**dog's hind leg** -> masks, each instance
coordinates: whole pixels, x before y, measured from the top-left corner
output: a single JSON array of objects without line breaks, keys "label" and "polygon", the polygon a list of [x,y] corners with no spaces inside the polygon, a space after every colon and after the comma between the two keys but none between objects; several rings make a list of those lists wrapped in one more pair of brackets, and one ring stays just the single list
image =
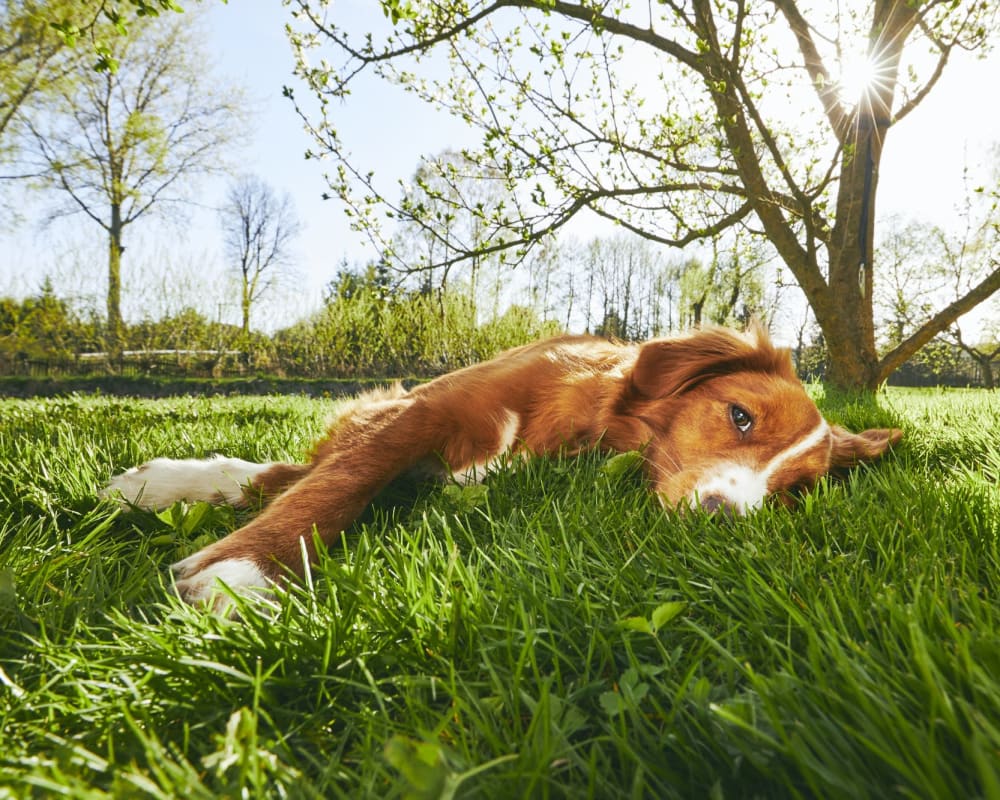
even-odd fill
[{"label": "dog's hind leg", "polygon": [[167,507],[180,500],[191,502],[199,501],[243,507],[273,498],[306,475],[312,465],[276,463],[259,464],[240,459],[215,456],[205,460],[158,458],[113,477],[101,492],[101,496],[115,498],[127,504],[155,510]]},{"label": "dog's hind leg", "polygon": [[290,570],[301,575],[305,568],[304,561],[315,557],[314,536],[318,535],[329,546],[388,482],[437,453],[442,452],[453,422],[425,403],[402,397],[371,403],[350,416],[336,421],[328,438],[317,448],[310,471],[243,527],[173,566],[177,590],[190,603],[210,598],[218,578],[237,591],[264,588]]}]

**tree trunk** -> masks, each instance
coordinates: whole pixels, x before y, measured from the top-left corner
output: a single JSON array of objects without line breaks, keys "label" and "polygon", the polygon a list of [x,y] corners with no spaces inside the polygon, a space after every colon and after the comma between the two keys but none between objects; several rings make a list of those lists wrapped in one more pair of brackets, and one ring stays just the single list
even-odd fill
[{"label": "tree trunk", "polygon": [[698,328],[701,326],[703,309],[706,299],[706,294],[703,294],[697,301],[692,301],[691,306],[692,323],[691,327]]},{"label": "tree trunk", "polygon": [[856,314],[838,314],[839,319],[837,326],[820,324],[826,341],[828,361],[824,382],[841,391],[875,391],[880,383],[880,374],[878,361],[873,339],[863,339],[859,334],[864,328]]},{"label": "tree trunk", "polygon": [[252,301],[252,288],[249,282],[247,271],[244,268],[242,286],[241,306],[242,318],[241,325],[240,362],[245,369],[250,366],[250,317]]},{"label": "tree trunk", "polygon": [[[903,46],[916,20],[916,7],[896,0],[876,0],[868,45],[869,54],[879,65],[879,78],[840,123],[832,121],[842,142],[840,178],[833,226],[827,238],[813,233],[825,243],[829,269],[824,277],[814,239],[808,237],[805,245],[776,200],[756,154],[756,141],[737,89],[742,79],[737,66],[724,60],[708,1],[702,0],[695,5],[710,47],[703,56],[703,76],[708,84],[749,199],[767,235],[806,295],[827,343],[829,359],[826,381],[836,388],[851,391],[876,389],[883,377],[875,347],[872,299],[873,231],[879,167],[886,134],[890,126],[896,80]],[[804,205],[796,209],[808,229],[818,224],[807,198],[802,198]]]},{"label": "tree trunk", "polygon": [[881,159],[886,136],[892,123],[892,112],[896,82],[904,44],[915,19],[915,10],[908,5],[890,0],[876,4],[868,45],[868,55],[878,66],[879,80],[872,83],[858,101],[842,152],[840,185],[837,198],[836,219],[829,241],[829,290],[825,299],[818,304],[827,306],[823,314],[813,305],[818,320],[824,331],[829,355],[829,367],[826,378],[835,388],[846,390],[876,390],[887,375],[881,368],[875,344],[873,304],[874,238],[875,209]]},{"label": "tree trunk", "polygon": [[991,390],[995,389],[995,384],[991,361],[993,360],[988,354],[980,360],[980,364],[984,388]]},{"label": "tree trunk", "polygon": [[241,304],[242,319],[241,326],[241,331],[242,337],[245,343],[249,343],[250,331],[250,321],[251,303],[248,288],[244,286]]},{"label": "tree trunk", "polygon": [[121,311],[121,257],[124,249],[122,245],[123,227],[121,217],[121,206],[114,202],[111,206],[111,218],[108,230],[109,238],[108,266],[107,315],[107,348],[109,365],[118,366],[121,361],[123,349],[123,327]]}]

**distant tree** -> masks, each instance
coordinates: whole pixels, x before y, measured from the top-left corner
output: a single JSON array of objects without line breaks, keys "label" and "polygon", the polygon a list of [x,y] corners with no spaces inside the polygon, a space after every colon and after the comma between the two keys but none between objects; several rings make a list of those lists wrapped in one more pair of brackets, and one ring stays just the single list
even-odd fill
[{"label": "distant tree", "polygon": [[80,316],[70,303],[56,295],[51,281],[47,277],[37,293],[20,300],[9,298],[0,298],[0,358],[8,362],[19,359],[57,360],[69,359],[82,350],[92,349],[95,342],[95,332],[93,326]]},{"label": "distant tree", "polygon": [[683,267],[678,263],[665,259],[661,248],[631,233],[620,233],[610,237],[597,237],[587,242],[577,273],[573,278],[583,283],[584,304],[587,308],[587,330],[595,319],[593,330],[599,334],[639,340],[669,330],[677,314],[672,305],[679,296],[677,285]]},{"label": "distant tree", "polygon": [[[402,207],[408,210],[399,216],[390,242],[374,239],[386,267],[416,280],[421,292],[438,296],[440,313],[444,314],[446,309],[443,297],[454,282],[464,282],[478,317],[481,294],[492,300],[494,316],[498,313],[504,288],[512,282],[508,273],[502,269],[504,254],[481,254],[488,234],[484,208],[503,206],[511,200],[504,196],[505,184],[499,176],[471,162],[460,152],[447,149],[422,161],[403,190]],[[434,224],[426,224],[425,217],[432,219]],[[494,280],[488,283],[486,279],[491,274]]]},{"label": "distant tree", "polygon": [[368,291],[380,301],[391,303],[394,298],[392,290],[393,283],[389,269],[383,261],[371,262],[362,266],[350,265],[345,259],[340,264],[335,277],[326,287],[324,300],[328,305],[338,299],[350,299],[362,291]]},{"label": "distant tree", "polygon": [[64,62],[56,66],[59,56],[66,50],[64,41],[51,27],[45,13],[45,4],[21,0],[8,0],[0,6],[0,144],[9,148],[11,143],[7,135],[21,109],[38,93],[42,92],[58,77],[66,74],[69,66]]},{"label": "distant tree", "polygon": [[32,132],[34,165],[45,177],[46,185],[67,195],[67,202],[53,212],[53,216],[82,213],[106,232],[108,246],[107,347],[112,356],[120,352],[122,340],[121,293],[121,265],[126,228],[159,208],[186,200],[182,188],[187,180],[217,169],[242,127],[240,93],[235,87],[222,85],[207,68],[207,58],[194,15],[163,17],[142,26],[127,38],[112,39],[110,47],[117,62],[117,72],[82,72],[73,85],[63,87],[45,113],[24,121]]},{"label": "distant tree", "polygon": [[49,27],[69,46],[76,46],[80,38],[87,40],[96,59],[93,66],[94,70],[101,72],[115,72],[119,62],[114,47],[107,42],[107,36],[128,37],[133,20],[143,20],[154,19],[165,11],[182,12],[182,7],[172,0],[128,0],[127,4],[112,0],[71,0],[62,4],[53,4],[45,10],[44,18]]},{"label": "distant tree", "polygon": [[754,317],[767,325],[774,310],[766,308],[763,302],[763,267],[767,260],[758,243],[738,235],[724,240],[713,241],[711,249],[712,256],[706,265],[695,259],[689,259],[680,270],[680,318],[683,327],[695,327],[705,324],[744,326]]},{"label": "distant tree", "polygon": [[958,346],[964,352],[978,365],[984,388],[992,390],[996,388],[996,381],[992,364],[1000,357],[1000,335],[995,330],[989,338],[984,337],[980,343],[973,344],[966,341],[959,326],[955,324],[949,332],[949,336]]},{"label": "distant tree", "polygon": [[263,295],[274,286],[290,263],[292,243],[301,230],[291,197],[287,193],[280,196],[265,182],[257,176],[247,175],[237,179],[231,184],[220,212],[220,217],[224,235],[225,251],[230,267],[235,271],[239,280],[243,338],[249,338],[252,308]]},{"label": "distant tree", "polygon": [[[996,188],[1000,178],[1000,148],[995,148],[993,156],[993,179],[986,187],[972,182],[968,168],[964,176],[966,188],[956,214],[962,225],[950,229],[916,220],[892,219],[879,243],[878,256],[883,268],[875,285],[875,306],[881,326],[881,345],[886,351],[898,347],[899,343],[928,328],[935,307],[954,307],[974,287],[1000,268],[1000,192]],[[983,359],[992,349],[978,350],[962,333],[959,319],[955,319],[938,337],[948,340],[982,365]],[[950,361],[937,355],[923,360],[930,366],[940,363],[950,368]],[[939,343],[938,351],[948,350]],[[980,309],[988,311],[988,305]]]},{"label": "distant tree", "polygon": [[822,331],[816,323],[810,312],[801,317],[796,329],[796,342],[792,352],[793,358],[797,373],[803,380],[818,381],[824,378],[827,365],[827,350]]},{"label": "distant tree", "polygon": [[[50,26],[50,15],[68,16],[79,7],[76,0],[8,0],[0,4],[0,189],[14,181],[36,178],[34,169],[18,160],[18,154],[24,143],[23,117],[34,113],[50,99],[58,87],[73,84],[82,57]],[[20,209],[5,196],[0,196],[0,227],[17,224],[21,216]]]},{"label": "distant tree", "polygon": [[940,228],[915,220],[906,221],[896,218],[884,225],[877,252],[882,269],[875,285],[875,319],[881,347],[887,349],[897,346],[930,314],[935,304],[947,290],[948,281],[941,244],[946,234]]}]

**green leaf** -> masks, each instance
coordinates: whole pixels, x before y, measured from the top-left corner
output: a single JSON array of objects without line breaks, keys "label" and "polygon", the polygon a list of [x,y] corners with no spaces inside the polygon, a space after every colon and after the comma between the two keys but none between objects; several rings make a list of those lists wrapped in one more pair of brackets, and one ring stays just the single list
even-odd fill
[{"label": "green leaf", "polygon": [[641,453],[637,451],[627,451],[616,455],[607,460],[601,467],[600,471],[611,480],[616,480],[636,472],[641,468],[643,461],[643,457]]},{"label": "green leaf", "polygon": [[167,508],[156,513],[156,517],[175,532],[187,537],[219,527],[227,527],[231,524],[233,514],[231,508],[224,506],[216,506],[204,501],[199,501],[189,505],[179,500]]},{"label": "green leaf", "polygon": [[604,711],[610,716],[616,716],[622,713],[626,707],[624,700],[619,692],[610,691],[600,694],[599,701]]},{"label": "green leaf", "polygon": [[442,748],[435,743],[418,741],[401,735],[395,735],[385,744],[384,753],[386,759],[402,776],[408,787],[403,796],[415,800],[429,800],[440,797],[448,776],[448,770],[443,757]]},{"label": "green leaf", "polygon": [[617,623],[619,627],[653,635],[666,625],[685,609],[687,604],[682,601],[669,601],[660,605],[654,609],[649,619],[639,616],[633,616],[620,619]]},{"label": "green leaf", "polygon": [[622,628],[646,633],[653,634],[654,630],[649,620],[644,617],[636,616],[620,619],[617,624]]},{"label": "green leaf", "polygon": [[658,631],[670,622],[684,610],[687,604],[682,601],[671,601],[662,604],[653,610],[650,621],[653,631]]},{"label": "green leaf", "polygon": [[463,486],[455,484],[451,484],[443,487],[442,494],[452,506],[455,511],[462,512],[468,512],[484,505],[488,498],[488,487],[482,484],[474,484]]}]

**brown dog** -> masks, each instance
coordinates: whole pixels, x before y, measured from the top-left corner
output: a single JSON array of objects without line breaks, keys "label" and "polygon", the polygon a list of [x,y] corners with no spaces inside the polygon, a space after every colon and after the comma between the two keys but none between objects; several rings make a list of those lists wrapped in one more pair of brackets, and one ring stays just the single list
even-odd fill
[{"label": "brown dog", "polygon": [[464,478],[484,473],[491,461],[506,453],[541,454],[578,453],[595,447],[614,452],[642,450],[651,487],[667,506],[698,506],[740,515],[759,507],[769,494],[787,503],[796,491],[810,489],[826,472],[878,457],[903,434],[897,429],[870,430],[856,435],[825,421],[795,375],[788,351],[774,347],[763,330],[753,326],[746,334],[715,328],[632,346],[589,337],[556,338],[507,351],[491,361],[462,369],[407,391],[399,386],[364,394],[342,408],[307,464],[257,464],[221,457],[205,460],[156,459],[113,478],[104,492],[140,506],[160,509],[178,500],[220,502],[243,506],[258,496],[271,502],[251,523],[173,566],[180,595],[191,603],[211,596],[217,578],[236,591],[268,586],[288,567],[301,574],[304,557],[314,557],[313,527],[327,544],[333,542],[385,485],[405,472]]}]

